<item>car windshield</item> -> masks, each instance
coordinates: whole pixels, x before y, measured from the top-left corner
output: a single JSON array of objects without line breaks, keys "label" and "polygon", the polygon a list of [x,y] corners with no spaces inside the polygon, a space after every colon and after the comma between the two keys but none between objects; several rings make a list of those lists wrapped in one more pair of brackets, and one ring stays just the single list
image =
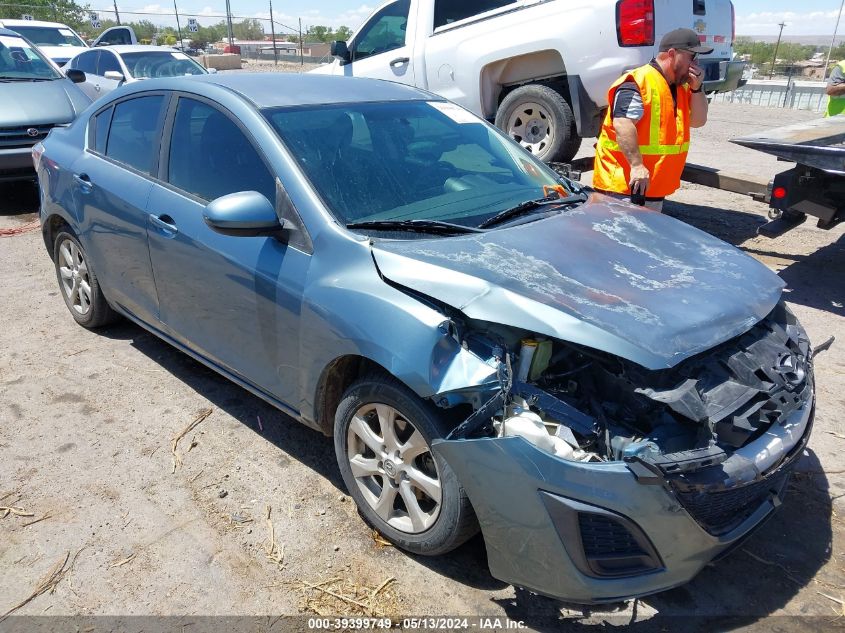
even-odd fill
[{"label": "car windshield", "polygon": [[378,223],[388,231],[389,223],[403,222],[402,227],[431,227],[433,222],[471,227],[477,227],[494,217],[530,201],[542,202],[578,192],[578,186],[563,179],[492,126],[456,105],[438,101],[403,101],[269,109],[263,112],[330,210],[344,224]]},{"label": "car windshield", "polygon": [[141,52],[123,53],[121,56],[131,76],[136,79],[162,77],[169,77],[206,74],[206,69],[183,53],[175,51],[145,51]]},{"label": "car windshield", "polygon": [[0,35],[0,80],[22,80],[55,79],[62,76],[41,55],[30,43],[20,37]]},{"label": "car windshield", "polygon": [[38,46],[81,47],[86,47],[86,45],[75,33],[68,28],[64,27],[28,26],[13,26],[13,30],[23,35]]}]

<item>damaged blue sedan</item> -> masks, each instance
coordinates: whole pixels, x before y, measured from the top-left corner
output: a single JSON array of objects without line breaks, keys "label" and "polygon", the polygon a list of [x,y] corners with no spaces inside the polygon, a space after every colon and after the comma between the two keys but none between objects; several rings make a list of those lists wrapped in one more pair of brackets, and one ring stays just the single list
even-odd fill
[{"label": "damaged blue sedan", "polygon": [[43,234],[67,308],[80,326],[99,328],[119,316],[129,319],[314,429],[332,437],[342,478],[365,520],[399,548],[432,556],[450,551],[481,530],[492,575],[517,586],[573,602],[594,603],[649,594],[682,584],[754,531],[780,504],[787,480],[810,434],[815,406],[811,351],[807,335],[781,299],[784,283],[767,268],[728,244],[664,215],[620,203],[559,176],[492,126],[450,102],[408,86],[358,78],[239,74],[151,80],[118,89],[92,106],[68,128],[57,128],[32,151],[40,181]]}]

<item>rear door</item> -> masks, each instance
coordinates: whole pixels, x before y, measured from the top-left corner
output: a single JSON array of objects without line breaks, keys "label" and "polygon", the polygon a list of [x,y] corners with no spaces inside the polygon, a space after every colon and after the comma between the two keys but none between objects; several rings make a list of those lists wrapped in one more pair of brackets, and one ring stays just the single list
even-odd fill
[{"label": "rear door", "polygon": [[98,97],[108,93],[118,87],[121,83],[120,81],[109,79],[105,77],[106,72],[112,71],[124,74],[124,71],[119,62],[117,57],[112,51],[106,50],[101,50],[98,63],[96,76],[94,82],[94,90]]},{"label": "rear door", "polygon": [[[413,55],[413,34],[409,25],[414,22],[410,15],[412,4],[411,0],[393,0],[382,7],[363,25],[350,43],[351,62],[338,67],[338,74],[384,79],[415,86],[415,79]],[[412,3],[415,9],[418,3]]]},{"label": "rear door", "polygon": [[117,102],[96,113],[91,119],[87,149],[72,166],[75,188],[74,193],[83,229],[83,241],[97,267],[97,272],[109,300],[152,325],[158,322],[158,299],[152,273],[147,236],[147,205],[152,185],[152,174],[157,173],[160,140],[167,98],[164,93],[146,93]]}]

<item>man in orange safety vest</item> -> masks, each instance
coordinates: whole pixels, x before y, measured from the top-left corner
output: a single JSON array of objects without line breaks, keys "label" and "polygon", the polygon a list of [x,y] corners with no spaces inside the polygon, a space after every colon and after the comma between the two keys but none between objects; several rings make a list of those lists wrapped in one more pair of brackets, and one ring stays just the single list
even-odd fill
[{"label": "man in orange safety vest", "polygon": [[667,33],[661,40],[657,56],[650,63],[626,73],[611,86],[608,95],[608,108],[597,144],[594,164],[593,187],[601,192],[661,211],[664,198],[678,189],[690,142],[690,127],[702,127],[707,121],[708,103],[702,88],[703,76],[695,61],[698,55],[711,53],[713,48],[702,45],[697,34],[691,29],[680,28]]}]

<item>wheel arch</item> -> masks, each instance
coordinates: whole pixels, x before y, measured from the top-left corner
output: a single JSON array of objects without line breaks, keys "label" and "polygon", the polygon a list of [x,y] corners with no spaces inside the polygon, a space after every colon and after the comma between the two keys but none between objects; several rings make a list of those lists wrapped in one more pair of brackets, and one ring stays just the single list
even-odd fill
[{"label": "wheel arch", "polygon": [[551,86],[557,91],[565,90],[561,93],[567,101],[569,97],[566,66],[559,51],[552,49],[546,49],[502,59],[486,64],[481,70],[480,77],[481,103],[484,116],[489,119],[493,118],[503,98],[516,87],[530,83],[540,83]]},{"label": "wheel arch", "polygon": [[66,231],[79,240],[79,235],[73,229],[67,220],[58,214],[52,214],[42,222],[42,237],[46,248],[52,260],[53,255],[55,240],[58,234],[62,231]]},{"label": "wheel arch", "polygon": [[327,436],[331,436],[333,432],[335,413],[344,394],[350,385],[360,378],[366,375],[379,374],[399,380],[380,364],[364,356],[353,354],[348,354],[332,360],[323,370],[317,383],[315,397],[315,416],[318,429]]}]

